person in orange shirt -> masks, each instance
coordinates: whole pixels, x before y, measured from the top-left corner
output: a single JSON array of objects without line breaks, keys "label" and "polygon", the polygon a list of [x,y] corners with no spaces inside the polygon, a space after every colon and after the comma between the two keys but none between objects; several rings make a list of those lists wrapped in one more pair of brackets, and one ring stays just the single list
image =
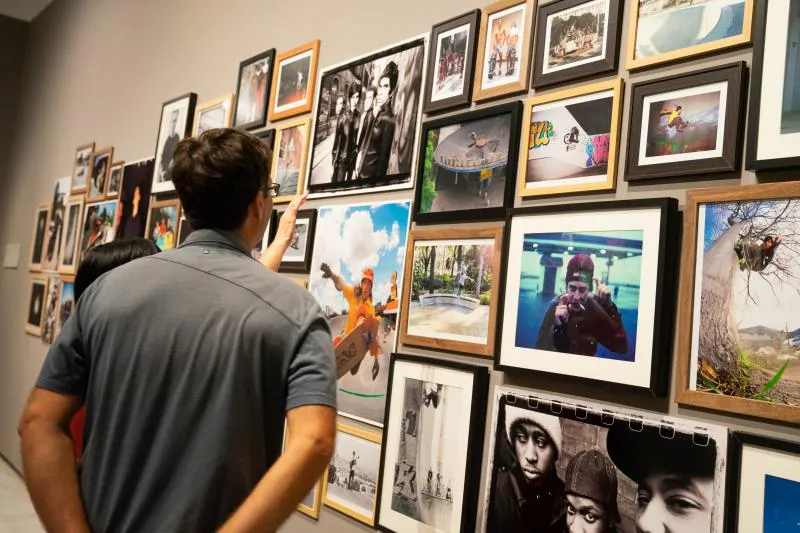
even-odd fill
[{"label": "person in orange shirt", "polygon": [[[341,277],[334,273],[326,263],[322,263],[320,267],[323,273],[323,278],[332,280],[336,289],[342,293],[349,306],[348,315],[343,335],[334,337],[334,346],[336,346],[356,328],[361,321],[371,319],[379,323],[372,300],[373,295],[374,271],[370,268],[364,268],[359,286],[354,287],[344,282]],[[372,371],[372,379],[375,380],[380,369],[379,356],[382,351],[375,335],[371,332],[377,328],[370,328],[370,337],[367,342],[370,352],[374,359]],[[349,371],[354,375],[359,371],[361,361]]]}]

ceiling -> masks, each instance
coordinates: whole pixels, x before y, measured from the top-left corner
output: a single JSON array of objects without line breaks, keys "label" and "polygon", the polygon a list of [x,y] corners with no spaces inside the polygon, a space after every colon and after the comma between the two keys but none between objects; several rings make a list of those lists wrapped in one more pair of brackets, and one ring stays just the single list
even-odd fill
[{"label": "ceiling", "polygon": [[0,0],[0,15],[6,15],[6,16],[30,22],[46,8],[53,0]]}]

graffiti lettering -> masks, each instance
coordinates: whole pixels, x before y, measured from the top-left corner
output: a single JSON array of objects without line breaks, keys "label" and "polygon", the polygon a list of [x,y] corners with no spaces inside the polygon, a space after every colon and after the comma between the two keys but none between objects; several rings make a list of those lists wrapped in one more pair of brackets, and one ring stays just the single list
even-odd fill
[{"label": "graffiti lettering", "polygon": [[529,148],[534,148],[550,144],[549,143],[554,134],[553,127],[551,121],[536,121],[531,123],[529,141]]}]

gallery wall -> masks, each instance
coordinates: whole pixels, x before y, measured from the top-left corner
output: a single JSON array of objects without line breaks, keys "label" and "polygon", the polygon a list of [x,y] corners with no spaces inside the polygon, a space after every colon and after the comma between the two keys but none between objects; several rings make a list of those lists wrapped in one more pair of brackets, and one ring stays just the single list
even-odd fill
[{"label": "gallery wall", "polygon": [[0,183],[5,183],[7,178],[6,173],[9,164],[11,143],[15,123],[18,116],[19,100],[22,83],[23,64],[29,28],[29,24],[27,22],[0,15],[0,78],[3,82],[0,86],[0,116],[4,125],[0,128]]},{"label": "gallery wall", "polygon": [[[0,323],[0,453],[19,469],[21,465],[16,427],[17,419],[47,351],[40,339],[25,335],[23,328],[28,276],[25,259],[30,252],[34,207],[48,200],[55,179],[69,174],[76,145],[94,141],[98,147],[114,146],[116,160],[131,161],[153,156],[161,104],[170,98],[193,90],[203,101],[234,90],[239,61],[273,46],[280,52],[316,38],[321,40],[320,68],[429,31],[433,24],[483,5],[473,0],[406,0],[401,5],[391,2],[298,0],[288,3],[236,0],[220,3],[185,0],[103,0],[57,0],[32,22],[25,52],[19,119],[8,144],[0,135],[0,147],[9,146],[8,174],[0,200],[0,250],[10,243],[22,243],[20,267],[0,270],[0,305],[4,319]],[[797,440],[796,429],[676,407],[672,400],[656,400],[636,394],[601,389],[554,376],[506,375],[492,372],[492,385],[501,383],[574,396],[707,421],[761,434]],[[751,62],[750,48],[629,75],[622,67],[618,75],[626,80],[619,169],[622,175],[626,152],[630,84],[740,60]],[[755,175],[743,172],[742,178],[630,186],[620,179],[616,193],[589,195],[586,200],[672,196],[684,203],[686,188],[757,183]],[[295,513],[285,531],[353,531],[369,529],[331,510],[324,509],[318,523]],[[374,195],[310,202],[310,207],[372,200],[411,199],[411,190]],[[524,206],[581,201],[575,197],[525,201]],[[420,355],[425,351],[400,347],[403,352]],[[490,366],[490,362],[470,357],[472,363]],[[437,357],[454,360],[464,358],[436,353]],[[628,12],[621,35],[627,36]],[[626,39],[622,39],[621,57],[625,57]],[[4,159],[0,151],[0,177]],[[0,25],[0,36],[7,34]]]}]

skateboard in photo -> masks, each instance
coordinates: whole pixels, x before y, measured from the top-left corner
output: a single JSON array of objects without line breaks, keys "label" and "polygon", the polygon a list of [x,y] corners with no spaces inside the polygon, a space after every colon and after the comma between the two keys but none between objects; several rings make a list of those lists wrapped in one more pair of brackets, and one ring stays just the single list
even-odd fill
[{"label": "skateboard in photo", "polygon": [[337,338],[334,342],[334,349],[337,372],[337,379],[341,378],[348,372],[357,366],[364,358],[368,351],[374,350],[377,340],[378,321],[373,318],[366,318],[360,322],[348,335],[343,338]]}]

